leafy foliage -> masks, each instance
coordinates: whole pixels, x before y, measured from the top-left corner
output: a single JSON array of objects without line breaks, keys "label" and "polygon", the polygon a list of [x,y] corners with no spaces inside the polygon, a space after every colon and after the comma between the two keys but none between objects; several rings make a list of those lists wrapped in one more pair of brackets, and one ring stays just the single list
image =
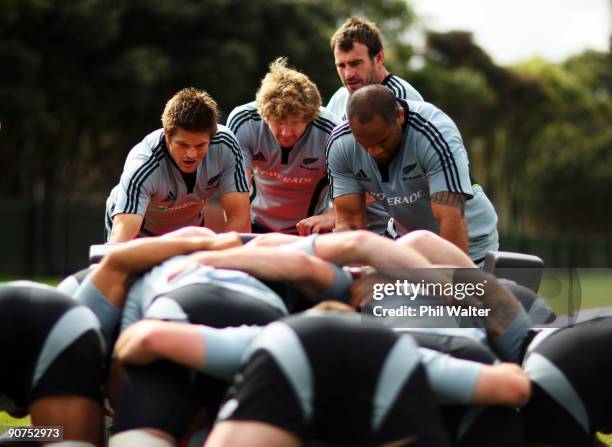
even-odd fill
[{"label": "leafy foliage", "polygon": [[269,63],[278,56],[288,56],[291,64],[309,75],[317,83],[326,102],[339,85],[329,45],[330,35],[348,15],[361,15],[378,22],[385,35],[385,58],[393,72],[412,81],[427,100],[441,107],[458,123],[469,151],[475,179],[483,184],[497,207],[502,230],[525,233],[594,231],[605,234],[612,224],[608,203],[612,197],[612,63],[610,53],[590,51],[569,58],[564,64],[552,64],[536,59],[511,67],[499,67],[465,32],[429,33],[421,69],[410,69],[413,48],[403,39],[416,18],[404,0],[296,0],[133,0],[126,2],[111,0],[6,0],[0,3],[0,118],[0,163],[15,169],[5,169],[0,182],[0,194],[46,202],[59,198],[101,203],[118,177],[126,152],[148,132],[158,127],[163,105],[172,94],[187,85],[206,89],[216,98],[226,116],[234,106],[252,100]]}]

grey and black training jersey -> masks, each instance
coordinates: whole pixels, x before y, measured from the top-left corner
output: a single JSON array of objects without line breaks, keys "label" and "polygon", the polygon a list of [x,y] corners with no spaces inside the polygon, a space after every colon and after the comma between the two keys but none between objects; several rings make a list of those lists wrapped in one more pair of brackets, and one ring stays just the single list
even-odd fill
[{"label": "grey and black training jersey", "polygon": [[134,322],[140,320],[151,303],[158,297],[167,293],[190,285],[201,284],[211,284],[244,295],[251,295],[253,299],[262,301],[277,309],[284,314],[288,313],[285,305],[281,298],[266,285],[254,277],[244,272],[233,270],[219,269],[208,266],[193,264],[191,267],[169,281],[168,276],[184,265],[189,256],[175,256],[153,268],[136,280],[128,292],[122,315],[121,325],[122,331]]},{"label": "grey and black training jersey", "polygon": [[[381,84],[389,88],[394,94],[396,98],[406,100],[423,101],[423,98],[419,92],[405,80],[396,76],[389,74]],[[387,224],[390,218],[384,207],[376,201],[366,208],[366,221],[368,229],[378,234],[384,234],[387,228]],[[340,121],[347,121],[347,107],[350,96],[348,91],[344,86],[337,90],[328,103],[326,107]]]},{"label": "grey and black training jersey", "polygon": [[381,166],[354,140],[348,121],[337,127],[329,140],[327,150],[328,167],[330,175],[330,193],[332,198],[348,194],[369,192],[383,205],[394,219],[398,231],[402,235],[417,229],[426,229],[439,234],[439,226],[432,213],[430,197],[434,193],[446,191],[461,194],[467,198],[465,213],[468,225],[469,255],[472,260],[477,261],[485,257],[486,251],[498,249],[497,216],[493,207],[480,186],[471,187],[468,158],[458,129],[449,117],[433,105],[425,102],[400,101],[405,111],[405,122],[399,150],[387,166]]},{"label": "grey and black training jersey", "polygon": [[325,158],[325,146],[328,138],[336,124],[336,120],[331,113],[321,107],[319,116],[307,126],[303,135],[292,148],[284,148],[280,147],[269,127],[258,113],[255,101],[235,108],[229,116],[227,125],[233,131],[241,145],[246,169],[253,168],[255,189],[255,195],[251,205],[253,222],[261,225],[271,230],[297,234],[296,223],[305,218],[323,212],[327,205],[326,195],[327,185]]},{"label": "grey and black training jersey", "polygon": [[199,226],[203,224],[203,209],[206,202],[215,192],[219,191],[221,195],[231,192],[248,192],[248,188],[240,146],[232,132],[224,126],[218,124],[217,131],[211,141],[206,155],[198,167],[195,185],[189,191],[181,172],[171,157],[166,147],[163,129],[156,130],[147,136],[129,152],[119,184],[113,188],[107,201],[106,220],[107,231],[112,227],[112,218],[117,214],[137,214],[145,217],[140,235],[160,235],[190,225]]},{"label": "grey and black training jersey", "polygon": [[[390,73],[380,84],[389,88],[394,94],[396,98],[405,100],[418,101],[423,101],[422,95],[411,85],[403,79]],[[350,94],[344,85],[338,89],[329,101],[326,107],[338,120],[343,121],[347,120],[347,107]]]},{"label": "grey and black training jersey", "polygon": [[[201,370],[206,373],[224,379],[231,379],[239,369],[255,350],[262,349],[270,351],[281,366],[288,366],[284,371],[290,381],[305,374],[313,375],[312,368],[316,366],[305,352],[305,344],[311,345],[315,341],[315,347],[309,346],[311,352],[318,352],[316,343],[323,343],[327,346],[337,347],[336,353],[347,348],[348,344],[343,342],[352,337],[330,337],[329,327],[334,328],[334,335],[339,332],[343,335],[351,334],[350,326],[357,331],[372,330],[376,324],[362,324],[362,319],[356,315],[310,311],[269,324],[265,327],[247,326],[219,329],[202,326],[207,348],[207,355]],[[462,404],[469,403],[483,364],[457,358],[425,348],[418,348],[408,335],[404,335],[400,338],[411,346],[412,354],[415,361],[420,361],[425,368],[429,382],[439,402]],[[305,332],[295,328],[294,322],[301,322],[300,326],[308,326]],[[305,342],[304,337],[308,338],[308,343]]]}]

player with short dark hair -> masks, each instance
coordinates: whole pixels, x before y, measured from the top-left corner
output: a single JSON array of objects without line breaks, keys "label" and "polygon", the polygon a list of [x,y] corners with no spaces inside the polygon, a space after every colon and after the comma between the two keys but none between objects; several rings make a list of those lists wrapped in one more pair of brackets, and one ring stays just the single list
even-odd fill
[{"label": "player with short dark hair", "polygon": [[335,59],[335,64],[343,85],[332,97],[326,107],[339,118],[345,121],[347,104],[350,96],[363,86],[374,84],[381,84],[392,90],[395,96],[400,99],[419,101],[423,100],[421,94],[405,80],[391,74],[384,65],[384,51],[380,29],[373,22],[357,17],[349,17],[329,40]]},{"label": "player with short dark hair", "polygon": [[[361,87],[372,84],[381,84],[390,89],[398,99],[422,101],[423,97],[412,85],[403,79],[390,73],[384,65],[384,49],[380,30],[376,24],[366,19],[355,17],[350,17],[342,24],[330,39],[330,43],[334,56],[336,69],[343,84],[333,95],[326,107],[339,121],[345,121],[348,101],[351,95]],[[379,234],[385,234],[390,217],[386,209],[374,200],[368,197],[368,205],[366,209],[366,221],[368,229]],[[331,231],[334,226],[334,213],[304,219],[299,224],[300,234],[305,235],[315,232]]]},{"label": "player with short dark hair", "polygon": [[230,130],[217,124],[218,116],[217,103],[204,91],[186,87],[175,95],[167,102],[162,118],[163,128],[152,132],[129,152],[119,184],[113,188],[107,200],[106,209],[105,229],[107,242],[123,242],[139,236],[159,235],[190,225],[204,225],[203,211],[206,201],[218,191],[227,219],[224,230],[250,232],[248,194],[248,188],[239,144]]},{"label": "player with short dark hair", "polygon": [[[388,89],[377,84],[362,87],[352,95],[349,107],[349,122],[336,128],[328,143],[327,154],[331,193],[336,211],[336,230],[358,229],[365,227],[364,198],[366,192],[374,196],[390,212],[401,235],[416,229],[426,229],[439,234],[459,247],[477,264],[483,263],[486,251],[498,249],[497,218],[494,208],[480,187],[473,188],[470,179],[468,158],[458,130],[450,118],[434,106],[426,102],[398,101]],[[386,123],[384,117],[391,113],[395,116],[391,124]]]}]

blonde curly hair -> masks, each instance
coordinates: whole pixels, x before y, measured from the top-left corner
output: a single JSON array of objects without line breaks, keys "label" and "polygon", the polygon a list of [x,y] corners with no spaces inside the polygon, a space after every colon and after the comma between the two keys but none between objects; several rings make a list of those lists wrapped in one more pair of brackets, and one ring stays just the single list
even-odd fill
[{"label": "blonde curly hair", "polygon": [[256,102],[257,110],[264,120],[285,120],[289,118],[300,118],[311,121],[318,117],[321,104],[321,98],[317,86],[305,75],[287,66],[287,58],[281,57],[273,61],[269,67],[269,71],[263,79],[256,95]]}]

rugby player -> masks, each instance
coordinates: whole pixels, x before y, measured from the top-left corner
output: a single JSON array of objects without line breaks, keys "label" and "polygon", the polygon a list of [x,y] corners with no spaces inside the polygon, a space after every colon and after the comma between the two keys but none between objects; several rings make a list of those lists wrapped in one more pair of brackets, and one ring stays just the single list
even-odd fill
[{"label": "rugby player", "polygon": [[[610,404],[609,381],[610,368],[608,344],[612,336],[612,311],[608,308],[581,310],[576,315],[560,316],[546,327],[534,329],[522,306],[518,305],[513,295],[498,292],[487,296],[483,303],[495,310],[494,321],[487,321],[488,331],[492,346],[500,358],[522,364],[524,370],[532,382],[533,395],[521,413],[525,424],[525,437],[532,446],[584,447],[602,445],[596,436],[597,432],[610,433],[612,426],[609,409]],[[461,271],[461,280],[470,280],[466,271]]]},{"label": "rugby player", "polygon": [[[415,88],[402,78],[391,74],[384,65],[384,51],[381,33],[376,24],[370,21],[356,17],[349,17],[331,37],[330,44],[334,55],[336,68],[343,85],[337,90],[328,103],[326,107],[340,122],[346,120],[346,112],[348,100],[351,94],[363,86],[373,84],[381,84],[390,89],[398,99],[422,101],[422,96]],[[385,234],[390,216],[384,207],[368,196],[368,205],[366,209],[366,221],[368,229],[379,234]],[[300,222],[298,226],[301,235],[330,231],[334,228],[335,222],[334,212],[308,218]]]},{"label": "rugby player", "polygon": [[[83,281],[74,295],[77,301],[88,305],[98,316],[108,345],[112,346],[119,319],[124,328],[143,317],[169,319],[220,327],[243,324],[265,324],[288,313],[282,299],[265,284],[247,273],[202,266],[169,278],[169,273],[186,260],[179,255],[202,249],[218,250],[241,244],[237,234],[226,234],[183,237],[191,229],[182,229],[172,237],[147,238],[129,242],[108,253]],[[120,388],[113,399],[116,415],[111,445],[148,445],[181,438],[195,413],[205,406],[213,419],[227,384],[200,375],[196,376],[183,367],[166,363],[147,368],[130,367],[120,379]],[[302,284],[305,294],[327,293],[327,286],[333,283],[338,268],[317,258],[301,253],[274,249],[274,261],[291,272],[286,276],[283,269],[260,269],[259,275],[269,281],[284,280]],[[272,249],[268,247],[252,247],[251,253],[256,259],[268,258]],[[132,284],[132,279],[144,272],[142,276]]]},{"label": "rugby player", "polygon": [[472,189],[467,155],[457,128],[449,117],[429,103],[397,100],[390,90],[380,85],[369,85],[360,89],[351,96],[348,110],[349,122],[337,127],[328,142],[327,154],[331,193],[336,213],[336,231],[364,228],[364,194],[369,192],[387,209],[401,235],[416,229],[429,229],[463,249],[477,265],[483,264],[486,251],[498,249],[497,218],[494,209],[481,188]]},{"label": "rugby player", "polygon": [[[116,347],[117,356],[125,362],[148,363],[160,357],[221,376],[232,377],[239,369],[243,358],[248,361],[239,374],[206,445],[301,445],[304,439],[314,438],[343,445],[405,445],[446,446],[450,444],[436,409],[437,401],[495,403],[517,406],[525,404],[529,394],[529,382],[518,367],[506,364],[491,366],[452,358],[417,346],[412,339],[376,325],[364,324],[359,316],[319,314],[311,311],[273,323],[264,328],[253,326],[218,330],[202,326],[147,321],[132,325],[120,338]],[[427,381],[432,386],[435,398],[429,392]]]},{"label": "rugby player", "polygon": [[206,201],[218,191],[226,217],[224,231],[250,232],[248,189],[240,146],[230,130],[218,123],[217,104],[208,93],[192,88],[186,88],[174,95],[166,104],[162,117],[163,128],[152,132],[129,152],[119,184],[113,188],[106,202],[105,239],[109,242],[123,242],[139,236],[161,235],[181,227],[204,225],[204,208]]},{"label": "rugby player", "polygon": [[302,219],[325,211],[328,205],[325,157],[325,144],[336,123],[335,118],[321,106],[321,99],[316,85],[305,75],[288,67],[286,59],[279,58],[270,64],[270,69],[262,81],[254,101],[235,108],[229,116],[227,125],[233,131],[241,145],[248,177],[252,179],[254,194],[251,206],[252,229],[255,233],[280,232],[297,234],[296,223]]},{"label": "rugby player", "polygon": [[[3,361],[0,370],[0,410],[4,410],[17,417],[22,417],[29,413],[33,426],[46,426],[61,427],[63,431],[50,429],[43,439],[61,447],[90,447],[100,445],[102,434],[102,421],[103,345],[98,320],[87,307],[77,305],[72,299],[50,287],[25,281],[19,281],[0,286],[0,338],[3,342]],[[2,437],[6,441],[20,441],[18,445],[40,445],[37,440],[43,441],[42,433],[39,429],[36,436],[32,430],[29,435]]]}]

